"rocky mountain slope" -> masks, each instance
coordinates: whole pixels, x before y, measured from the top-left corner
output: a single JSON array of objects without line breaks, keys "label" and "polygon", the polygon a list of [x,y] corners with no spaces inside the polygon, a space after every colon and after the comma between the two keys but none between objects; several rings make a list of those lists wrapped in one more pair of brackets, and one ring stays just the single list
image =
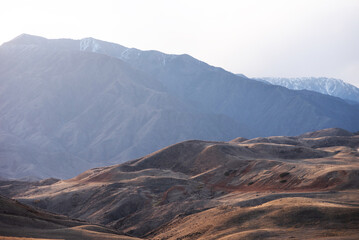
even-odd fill
[{"label": "rocky mountain slope", "polygon": [[255,79],[260,80],[268,82],[275,85],[279,85],[290,89],[297,90],[309,90],[341,98],[348,101],[353,102],[357,104],[359,103],[359,88],[356,87],[339,79],[331,78],[323,78],[325,77],[319,78],[310,77],[304,78],[306,77],[298,78],[271,78],[265,77],[267,78]]},{"label": "rocky mountain slope", "polygon": [[32,176],[43,178],[49,177],[69,178],[89,168],[117,163],[130,159],[137,158],[176,142],[192,139],[226,141],[238,136],[247,137],[279,135],[297,135],[307,131],[331,127],[340,127],[352,131],[359,131],[359,107],[350,105],[340,99],[311,92],[295,91],[250,80],[209,65],[187,55],[169,55],[155,51],[142,51],[93,39],[74,40],[66,39],[51,40],[24,34],[0,46],[0,176],[4,178],[18,178]]},{"label": "rocky mountain slope", "polygon": [[281,136],[249,139],[238,138],[228,142],[216,142],[192,140],[172,145],[141,158],[113,166],[91,169],[69,180],[51,180],[35,183],[0,181],[0,193],[17,199],[22,202],[50,211],[105,225],[131,235],[148,239],[237,239],[241,237],[245,239],[267,238],[278,239],[286,239],[290,237],[297,239],[320,238],[331,236],[343,239],[355,239],[359,234],[359,161],[359,136],[341,129],[327,129],[295,137],[287,137]]}]

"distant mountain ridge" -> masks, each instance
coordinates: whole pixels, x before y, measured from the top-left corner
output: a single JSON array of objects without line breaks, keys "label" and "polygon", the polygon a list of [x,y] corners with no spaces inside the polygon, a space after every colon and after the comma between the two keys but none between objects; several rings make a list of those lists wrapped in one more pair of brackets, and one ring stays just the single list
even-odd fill
[{"label": "distant mountain ridge", "polygon": [[297,90],[308,90],[317,92],[341,98],[345,100],[353,101],[354,102],[359,103],[359,88],[356,87],[339,79],[331,78],[319,77],[321,78],[313,77],[289,78],[273,78],[265,77],[263,78],[254,78],[257,80],[263,80],[270,83],[275,85],[279,85],[290,89]]},{"label": "distant mountain ridge", "polygon": [[351,105],[337,98],[307,91],[294,91],[281,87],[262,83],[230,73],[221,68],[211,66],[188,55],[176,55],[166,54],[156,51],[144,51],[90,38],[80,40],[62,39],[49,40],[45,38],[23,34],[0,47],[0,155],[1,160],[0,175],[5,178],[34,176],[42,178],[46,177],[69,178],[88,168],[122,162],[139,157],[171,144],[190,139],[225,141],[239,137],[251,138],[260,136],[281,135],[298,135],[304,132],[332,127],[339,127],[351,131],[359,131],[359,107]]},{"label": "distant mountain ridge", "polygon": [[[323,119],[323,127],[306,128],[301,130],[297,129],[288,130],[277,126],[273,128],[268,122],[268,117],[260,121],[261,112],[273,107],[258,103],[267,103],[268,94],[272,94],[276,91],[291,95],[289,98],[302,96],[306,102],[309,98],[316,98],[317,94],[311,93],[287,92],[286,90],[264,84],[253,83],[253,81],[242,74],[236,75],[226,71],[221,68],[211,66],[186,54],[180,55],[167,54],[157,51],[142,51],[135,48],[126,48],[120,45],[114,44],[90,38],[79,40],[81,42],[87,42],[85,49],[81,48],[80,50],[99,53],[118,58],[128,63],[134,68],[144,72],[161,82],[169,92],[184,101],[188,101],[207,112],[221,113],[246,124],[252,130],[256,129],[255,136],[284,135],[294,135],[308,131],[335,126],[324,126],[328,120],[327,118]],[[278,112],[274,111],[275,113],[270,118],[278,118]],[[283,99],[275,103],[279,106],[283,103]],[[282,106],[277,109],[281,111],[288,106]],[[248,93],[249,90],[252,93],[261,93],[255,96]],[[277,124],[282,126],[288,124],[283,122],[280,125],[280,120]],[[258,89],[265,90],[270,92],[263,93]],[[283,111],[283,118],[289,118]],[[299,119],[292,118],[293,123]],[[337,123],[334,125],[338,126],[343,123]],[[322,103],[320,103],[320,108],[322,112]],[[317,101],[311,101],[310,105]]]}]

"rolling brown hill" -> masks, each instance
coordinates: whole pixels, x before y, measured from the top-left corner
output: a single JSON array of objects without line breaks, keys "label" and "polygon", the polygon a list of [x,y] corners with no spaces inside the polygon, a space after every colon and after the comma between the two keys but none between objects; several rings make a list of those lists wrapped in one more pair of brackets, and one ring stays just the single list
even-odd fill
[{"label": "rolling brown hill", "polygon": [[17,240],[24,239],[86,239],[103,239],[110,240],[114,239],[121,240],[134,240],[137,238],[128,237],[108,228],[78,220],[72,219],[67,217],[38,210],[3,196],[0,196],[0,239],[4,240],[9,239]]},{"label": "rolling brown hill", "polygon": [[209,239],[213,240],[220,239],[304,239],[358,239],[359,207],[352,207],[345,205],[329,203],[317,199],[297,197],[287,197],[280,199],[274,200],[258,206],[243,208],[237,206],[227,205],[217,207],[195,214],[181,218],[177,218],[148,236],[154,239]]},{"label": "rolling brown hill", "polygon": [[108,226],[133,236],[155,239],[259,239],[263,238],[282,239],[357,239],[359,234],[359,136],[340,129],[327,129],[296,137],[279,136],[263,138],[245,139],[239,138],[229,142],[187,141],[175,144],[141,158],[117,165],[89,170],[69,180],[51,180],[29,183],[13,181],[2,181],[0,185],[0,193],[13,197],[24,203],[50,211]]}]

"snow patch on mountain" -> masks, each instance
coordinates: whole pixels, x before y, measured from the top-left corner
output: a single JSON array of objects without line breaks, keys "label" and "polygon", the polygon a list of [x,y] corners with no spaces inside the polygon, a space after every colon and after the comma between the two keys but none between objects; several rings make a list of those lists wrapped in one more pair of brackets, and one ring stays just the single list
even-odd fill
[{"label": "snow patch on mountain", "polygon": [[97,42],[95,39],[91,38],[87,38],[80,40],[80,51],[85,51],[98,52],[98,51],[101,47]]}]

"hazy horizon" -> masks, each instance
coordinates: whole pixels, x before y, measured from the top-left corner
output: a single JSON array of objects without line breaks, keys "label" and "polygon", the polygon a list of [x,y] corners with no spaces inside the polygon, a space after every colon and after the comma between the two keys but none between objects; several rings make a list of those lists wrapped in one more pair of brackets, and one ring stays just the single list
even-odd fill
[{"label": "hazy horizon", "polygon": [[28,1],[16,0],[0,2],[0,25],[3,30],[0,34],[0,45],[23,33],[51,38],[65,38],[78,39],[90,37],[144,50],[154,50],[176,54],[188,54],[212,65],[223,68],[234,73],[241,73],[249,77],[327,77],[338,78],[359,87],[359,31],[359,1],[350,0],[344,1],[232,1],[139,1],[46,1],[40,0]]}]

